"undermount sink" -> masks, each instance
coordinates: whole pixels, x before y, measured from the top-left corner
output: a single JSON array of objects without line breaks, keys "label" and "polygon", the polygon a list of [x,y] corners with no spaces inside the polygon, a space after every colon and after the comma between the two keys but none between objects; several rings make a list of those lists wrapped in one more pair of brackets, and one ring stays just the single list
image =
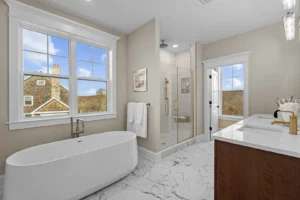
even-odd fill
[{"label": "undermount sink", "polygon": [[256,118],[263,119],[274,119],[274,117],[272,116],[259,116]]},{"label": "undermount sink", "polygon": [[240,128],[236,130],[239,131],[248,132],[250,133],[263,134],[265,135],[277,133],[278,135],[278,133],[282,133],[282,130],[277,128],[266,127],[260,126],[250,125],[248,124],[243,126]]}]

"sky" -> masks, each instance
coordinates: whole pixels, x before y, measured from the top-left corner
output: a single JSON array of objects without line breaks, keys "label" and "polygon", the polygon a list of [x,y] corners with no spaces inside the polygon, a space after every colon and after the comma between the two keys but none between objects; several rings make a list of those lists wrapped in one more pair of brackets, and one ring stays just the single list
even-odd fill
[{"label": "sky", "polygon": [[[32,31],[23,29],[23,40],[24,62],[24,72],[31,72],[52,73],[53,64],[58,64],[62,75],[69,75],[69,41],[58,37],[50,36]],[[78,77],[89,77],[106,79],[106,70],[107,56],[106,49],[104,49],[93,47],[83,44],[77,43],[76,48],[76,71]],[[92,81],[88,81],[78,80],[78,96],[86,96],[95,95],[98,89],[102,88],[106,90],[106,82]],[[65,88],[69,89],[68,79],[61,79],[61,83]],[[49,67],[47,61],[49,58]]]},{"label": "sky", "polygon": [[230,66],[225,66],[221,68],[222,70],[222,89],[223,91],[234,90],[243,90],[244,88],[244,71],[243,64],[238,64]]}]

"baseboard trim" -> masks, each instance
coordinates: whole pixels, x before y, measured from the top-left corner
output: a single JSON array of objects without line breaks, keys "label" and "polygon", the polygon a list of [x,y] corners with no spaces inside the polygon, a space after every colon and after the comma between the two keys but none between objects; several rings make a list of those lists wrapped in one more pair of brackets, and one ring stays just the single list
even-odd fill
[{"label": "baseboard trim", "polygon": [[4,175],[1,175],[0,178],[0,189],[3,189],[4,187]]},{"label": "baseboard trim", "polygon": [[195,137],[178,144],[176,144],[160,151],[158,152],[154,152],[147,149],[139,146],[138,149],[138,155],[154,163],[160,162],[163,158],[167,157],[196,143],[199,143],[208,141],[206,138],[205,134],[201,134],[203,135],[198,135]]},{"label": "baseboard trim", "polygon": [[199,134],[201,135],[197,135],[196,138],[196,143],[204,142],[208,142],[209,140],[205,134]]}]

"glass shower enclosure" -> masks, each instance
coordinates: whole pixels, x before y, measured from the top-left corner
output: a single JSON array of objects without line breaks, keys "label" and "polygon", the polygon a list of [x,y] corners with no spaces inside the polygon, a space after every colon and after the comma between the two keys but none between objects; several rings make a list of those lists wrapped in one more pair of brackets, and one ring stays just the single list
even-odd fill
[{"label": "glass shower enclosure", "polygon": [[193,137],[193,112],[192,107],[193,91],[193,87],[194,81],[193,74],[188,63],[183,66],[176,66],[171,64],[163,63],[162,61],[161,66],[162,69],[161,74],[161,128],[161,150],[171,146],[189,139]]}]

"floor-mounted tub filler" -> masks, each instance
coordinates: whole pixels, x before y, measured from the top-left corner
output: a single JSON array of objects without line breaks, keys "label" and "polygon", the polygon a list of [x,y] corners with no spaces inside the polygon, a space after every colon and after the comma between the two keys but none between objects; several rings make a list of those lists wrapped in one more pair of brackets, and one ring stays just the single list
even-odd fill
[{"label": "floor-mounted tub filler", "polygon": [[52,143],[33,147],[19,152],[9,157],[6,162],[5,184],[4,191],[4,200],[76,200],[80,199],[113,183],[131,173],[137,165],[138,159],[136,135],[130,132],[110,132]]}]

